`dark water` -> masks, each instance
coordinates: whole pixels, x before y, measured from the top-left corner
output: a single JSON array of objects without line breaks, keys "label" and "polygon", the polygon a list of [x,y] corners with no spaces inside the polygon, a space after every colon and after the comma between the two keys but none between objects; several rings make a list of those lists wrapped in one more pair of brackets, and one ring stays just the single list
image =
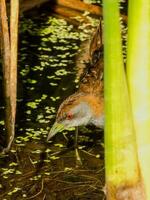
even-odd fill
[{"label": "dark water", "polygon": [[[84,199],[103,199],[103,194],[102,189],[104,181],[103,158],[103,133],[93,127],[86,128],[81,126],[79,136],[79,152],[84,165],[76,167],[76,161],[74,147],[74,130],[64,132],[59,134],[48,143],[46,142],[46,138],[51,126],[54,122],[57,109],[60,104],[66,97],[74,92],[77,86],[76,80],[76,64],[77,52],[80,48],[80,44],[88,37],[89,33],[86,29],[84,24],[80,24],[81,28],[76,29],[67,23],[64,19],[51,16],[41,9],[40,11],[33,11],[21,18],[19,42],[18,87],[17,112],[16,134],[15,141],[9,155],[1,155],[0,160],[1,169],[0,170],[0,199],[16,199],[20,200],[25,199],[63,199],[67,200]],[[4,124],[3,120],[4,116],[4,109],[2,100],[0,109],[1,113],[0,124],[2,133],[1,147],[5,138]]]}]

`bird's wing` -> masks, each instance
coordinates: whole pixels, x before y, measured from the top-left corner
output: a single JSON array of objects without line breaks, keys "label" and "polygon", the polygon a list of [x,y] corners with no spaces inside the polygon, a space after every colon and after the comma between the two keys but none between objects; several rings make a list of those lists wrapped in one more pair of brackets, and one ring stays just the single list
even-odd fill
[{"label": "bird's wing", "polygon": [[89,49],[90,45],[90,38],[87,38],[89,39],[85,39],[87,40],[83,42],[82,43],[80,46],[80,50],[78,54],[77,53],[76,62],[76,74],[77,72],[76,76],[79,81],[84,72],[86,67],[86,64],[84,63],[88,63],[90,59]]},{"label": "bird's wing", "polygon": [[86,66],[82,75],[80,79],[80,83],[79,90],[81,92],[88,93],[92,93],[96,95],[103,95],[103,68],[104,64],[103,59],[103,53],[102,34],[102,28],[101,21],[93,37],[89,50],[89,62],[85,64]]}]

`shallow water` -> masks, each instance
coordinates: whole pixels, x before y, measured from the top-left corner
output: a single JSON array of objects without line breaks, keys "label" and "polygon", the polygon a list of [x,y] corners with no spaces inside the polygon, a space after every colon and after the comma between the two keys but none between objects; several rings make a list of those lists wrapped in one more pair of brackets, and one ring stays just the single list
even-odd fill
[{"label": "shallow water", "polygon": [[[21,18],[19,43],[18,88],[17,113],[16,134],[15,141],[9,155],[1,155],[0,160],[1,169],[0,170],[0,199],[16,199],[20,200],[25,199],[63,199],[67,200],[84,199],[103,199],[103,192],[102,190],[104,182],[103,157],[103,132],[93,127],[86,128],[82,126],[79,132],[79,151],[82,161],[82,166],[76,166],[76,161],[74,147],[74,130],[57,134],[50,142],[46,143],[46,138],[51,126],[54,121],[58,106],[65,98],[76,90],[77,85],[76,76],[76,55],[81,43],[86,39],[89,34],[85,28],[76,30],[73,26],[68,24],[63,18],[55,18],[44,12],[40,11],[38,15],[32,12]],[[1,120],[0,122],[1,130],[4,130],[3,113],[3,103],[1,100]],[[3,141],[5,136],[3,131],[2,136]],[[81,27],[85,27],[82,23]]]}]

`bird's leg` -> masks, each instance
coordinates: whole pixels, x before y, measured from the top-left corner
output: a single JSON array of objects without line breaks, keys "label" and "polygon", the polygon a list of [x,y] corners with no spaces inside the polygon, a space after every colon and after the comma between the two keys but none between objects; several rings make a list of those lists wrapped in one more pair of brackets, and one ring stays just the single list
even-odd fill
[{"label": "bird's leg", "polygon": [[82,162],[79,154],[78,147],[78,127],[76,127],[75,130],[75,147],[76,161],[76,166],[82,165]]}]

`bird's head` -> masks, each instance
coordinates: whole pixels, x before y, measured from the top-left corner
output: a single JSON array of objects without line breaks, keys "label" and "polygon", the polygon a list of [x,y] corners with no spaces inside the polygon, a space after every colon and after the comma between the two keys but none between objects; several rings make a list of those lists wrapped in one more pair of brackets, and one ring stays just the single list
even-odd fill
[{"label": "bird's head", "polygon": [[69,128],[78,126],[90,124],[96,115],[100,113],[97,112],[101,112],[102,114],[103,105],[100,106],[95,97],[88,95],[87,95],[80,93],[75,93],[67,98],[60,106],[57,113],[56,120],[49,133],[47,140],[51,139],[57,133]]}]

